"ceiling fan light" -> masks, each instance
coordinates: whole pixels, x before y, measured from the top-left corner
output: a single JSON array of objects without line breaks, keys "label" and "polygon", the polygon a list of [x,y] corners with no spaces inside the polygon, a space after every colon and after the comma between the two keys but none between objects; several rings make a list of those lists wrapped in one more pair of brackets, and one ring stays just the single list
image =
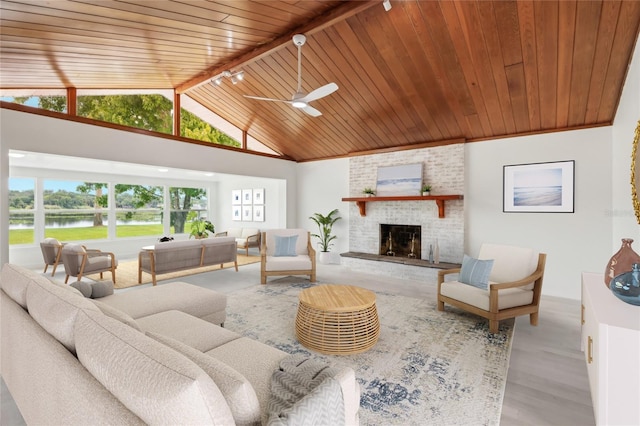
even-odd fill
[{"label": "ceiling fan light", "polygon": [[213,79],[212,82],[213,83],[218,86],[221,85],[222,82],[221,77],[220,77]]},{"label": "ceiling fan light", "polygon": [[236,78],[240,81],[242,81],[244,78],[244,71],[241,71],[236,73]]},{"label": "ceiling fan light", "polygon": [[240,79],[236,76],[235,75],[231,77],[231,81],[234,85],[238,83]]},{"label": "ceiling fan light", "polygon": [[306,102],[300,101],[294,101],[290,104],[294,107],[297,108],[304,108],[308,106]]}]

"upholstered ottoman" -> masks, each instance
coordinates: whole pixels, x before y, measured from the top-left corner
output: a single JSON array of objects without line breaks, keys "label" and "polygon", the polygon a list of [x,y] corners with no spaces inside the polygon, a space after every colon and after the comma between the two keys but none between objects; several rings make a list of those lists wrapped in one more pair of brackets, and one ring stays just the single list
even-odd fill
[{"label": "upholstered ottoman", "polygon": [[176,310],[183,312],[217,325],[221,325],[225,322],[227,299],[226,295],[218,292],[182,282],[173,282],[146,288],[129,290],[100,298],[99,301],[118,309],[126,313],[136,320],[140,318],[167,311]]}]

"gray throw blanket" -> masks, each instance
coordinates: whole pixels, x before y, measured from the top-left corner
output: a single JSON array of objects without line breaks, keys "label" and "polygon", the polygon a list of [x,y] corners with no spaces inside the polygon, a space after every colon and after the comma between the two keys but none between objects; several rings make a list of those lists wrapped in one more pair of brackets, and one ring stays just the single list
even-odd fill
[{"label": "gray throw blanket", "polygon": [[309,359],[301,355],[293,355],[281,360],[279,369],[273,373],[271,383],[271,394],[268,407],[269,416],[268,421],[268,426],[299,425],[310,426],[341,425],[345,424],[344,409],[344,401],[340,385],[334,377],[338,371],[321,362]]}]

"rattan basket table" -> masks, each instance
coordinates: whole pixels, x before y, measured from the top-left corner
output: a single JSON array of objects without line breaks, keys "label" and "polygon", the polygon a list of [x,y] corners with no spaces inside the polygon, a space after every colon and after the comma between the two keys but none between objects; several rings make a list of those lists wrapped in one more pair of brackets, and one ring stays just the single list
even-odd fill
[{"label": "rattan basket table", "polygon": [[311,287],[301,291],[296,319],[296,335],[301,344],[310,349],[326,354],[332,354],[343,355],[363,352],[373,347],[379,338],[380,326],[376,306],[376,295],[371,291],[353,286],[328,284]]}]

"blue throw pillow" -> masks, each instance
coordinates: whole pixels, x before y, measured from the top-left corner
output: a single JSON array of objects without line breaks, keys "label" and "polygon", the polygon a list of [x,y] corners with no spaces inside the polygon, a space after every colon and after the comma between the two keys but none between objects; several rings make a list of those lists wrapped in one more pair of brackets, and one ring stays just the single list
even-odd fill
[{"label": "blue throw pillow", "polygon": [[494,261],[495,260],[481,260],[470,257],[465,254],[463,260],[458,280],[463,283],[487,290],[489,278]]},{"label": "blue throw pillow", "polygon": [[286,237],[275,236],[275,250],[274,257],[293,257],[297,256],[296,251],[296,246],[298,235],[294,235]]}]

